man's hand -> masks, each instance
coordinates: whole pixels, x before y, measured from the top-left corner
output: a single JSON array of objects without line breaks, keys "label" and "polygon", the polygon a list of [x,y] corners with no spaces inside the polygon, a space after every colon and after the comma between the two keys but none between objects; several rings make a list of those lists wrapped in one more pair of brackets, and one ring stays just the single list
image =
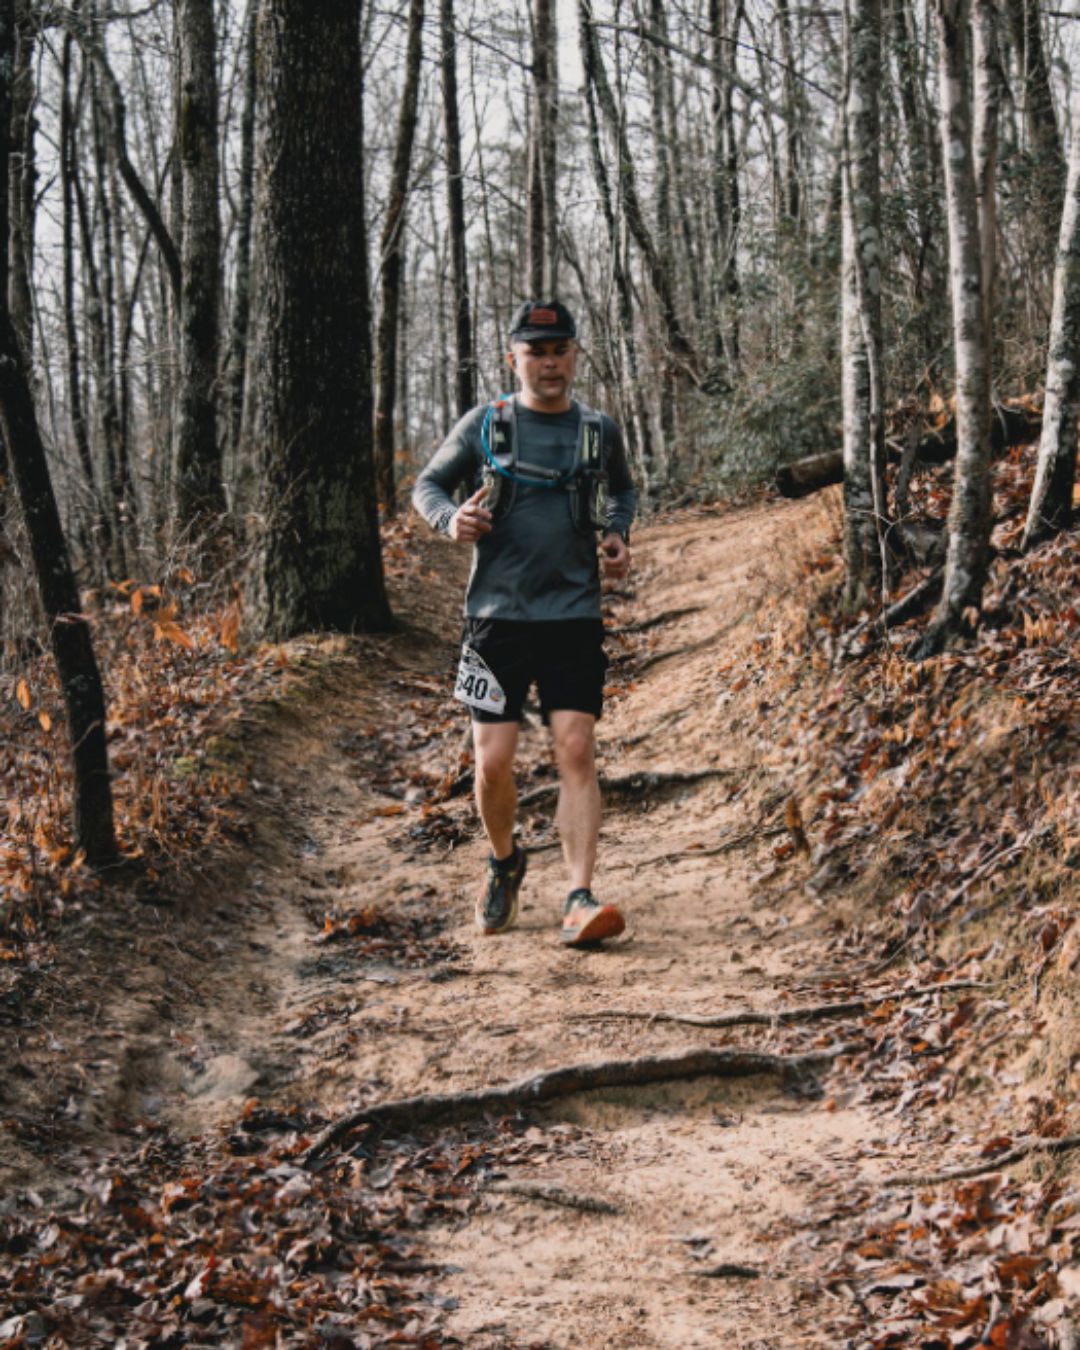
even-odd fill
[{"label": "man's hand", "polygon": [[448,532],[452,539],[462,542],[474,542],[492,530],[492,513],[482,504],[487,492],[487,487],[481,487],[458,508],[450,522]]},{"label": "man's hand", "polygon": [[628,545],[619,534],[612,532],[604,535],[600,545],[602,568],[604,579],[619,580],[626,577],[630,569],[631,556]]}]

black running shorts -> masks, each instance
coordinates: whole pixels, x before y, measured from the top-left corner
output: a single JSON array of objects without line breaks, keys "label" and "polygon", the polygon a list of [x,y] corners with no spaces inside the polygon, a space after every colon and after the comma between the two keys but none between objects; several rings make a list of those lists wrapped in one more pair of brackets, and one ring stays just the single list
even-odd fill
[{"label": "black running shorts", "polygon": [[526,695],[535,681],[545,724],[553,710],[581,711],[600,718],[608,659],[603,648],[604,629],[601,619],[578,619],[534,622],[467,617],[461,644],[476,653],[501,685],[507,699],[501,713],[475,707],[470,708],[474,722],[520,722]]}]

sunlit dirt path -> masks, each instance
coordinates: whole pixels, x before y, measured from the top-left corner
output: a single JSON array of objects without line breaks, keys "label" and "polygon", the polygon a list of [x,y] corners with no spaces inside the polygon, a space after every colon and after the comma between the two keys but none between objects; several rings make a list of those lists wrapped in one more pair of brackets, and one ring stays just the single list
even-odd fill
[{"label": "sunlit dirt path", "polygon": [[[808,1049],[821,1032],[717,1031],[601,1016],[613,1011],[706,1013],[814,1000],[816,972],[828,966],[824,909],[774,867],[771,853],[782,792],[740,731],[740,653],[757,638],[761,606],[778,602],[794,581],[793,559],[823,525],[820,507],[773,505],[657,526],[640,533],[632,592],[614,602],[615,651],[633,678],[601,723],[601,770],[611,780],[632,774],[718,771],[701,782],[609,796],[596,890],[624,905],[630,920],[626,936],[597,952],[564,951],[556,938],[564,884],[548,799],[524,813],[524,834],[532,850],[519,927],[500,938],[482,938],[472,929],[472,904],[485,850],[476,838],[451,852],[402,847],[402,819],[364,813],[355,776],[348,787],[309,773],[314,806],[338,795],[338,816],[311,814],[301,864],[329,908],[375,899],[410,915],[445,910],[453,959],[434,973],[370,969],[351,993],[349,1056],[307,1065],[298,1088],[330,1112],[367,1100],[496,1084],[559,1065],[667,1052],[699,1045]],[[813,1094],[789,1095],[772,1077],[731,1082],[707,1080],[588,1093],[536,1114],[517,1164],[491,1182],[478,1214],[428,1234],[428,1259],[447,1270],[448,1330],[470,1346],[762,1346],[834,1343],[784,1258],[800,1215],[853,1175],[877,1128],[868,1115]],[[542,781],[546,734],[537,724],[525,736],[522,787]],[[417,653],[397,677],[403,690],[443,676],[446,656],[438,647],[427,674]],[[427,613],[414,621],[448,636],[457,625],[453,615]],[[558,1187],[571,1206],[552,1204],[529,1189]],[[471,807],[458,800],[449,813],[471,830]],[[640,633],[618,633],[668,615]]]}]

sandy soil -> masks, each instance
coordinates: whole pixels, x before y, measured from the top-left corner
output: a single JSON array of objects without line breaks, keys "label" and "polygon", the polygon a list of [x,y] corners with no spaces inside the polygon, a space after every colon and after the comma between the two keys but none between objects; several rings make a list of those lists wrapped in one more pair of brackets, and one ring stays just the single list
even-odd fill
[{"label": "sandy soil", "polygon": [[[781,1046],[780,1034],[766,1028],[730,1034],[598,1015],[614,1010],[712,1012],[814,999],[827,957],[827,917],[797,868],[777,868],[768,831],[784,795],[739,730],[752,691],[732,692],[761,611],[797,586],[793,558],[826,528],[821,500],[694,514],[640,531],[633,582],[613,606],[614,651],[632,677],[601,722],[602,773],[717,771],[701,782],[612,797],[606,808],[596,889],[626,908],[628,932],[601,951],[565,951],[557,940],[564,880],[548,802],[524,814],[523,835],[532,850],[519,927],[501,938],[481,938],[472,927],[473,898],[485,857],[466,794],[425,815],[422,789],[387,776],[388,763],[410,763],[428,775],[457,773],[465,724],[445,706],[463,558],[433,540],[407,580],[413,597],[401,635],[363,643],[359,660],[326,643],[311,659],[304,689],[264,715],[247,748],[255,772],[250,843],[242,856],[197,879],[174,906],[88,922],[87,943],[115,942],[121,960],[83,985],[84,1013],[27,1036],[20,1049],[38,1076],[19,1096],[25,1118],[49,1104],[66,1124],[44,1166],[40,1141],[23,1131],[8,1153],[7,1180],[61,1190],[86,1148],[138,1117],[165,1118],[189,1134],[228,1124],[247,1101],[333,1113],[378,1098],[490,1085],[558,1065],[712,1045]],[[429,1257],[446,1266],[447,1330],[468,1346],[675,1347],[836,1345],[825,1310],[784,1254],[802,1215],[851,1176],[886,1127],[865,1109],[845,1108],[819,1094],[787,1095],[773,1078],[699,1082],[592,1093],[534,1114],[521,1162],[506,1173],[517,1192],[490,1185],[472,1218],[428,1232]],[[316,938],[324,918],[367,908],[396,917],[402,948],[356,964]],[[523,738],[522,786],[546,782],[546,735],[537,724]],[[523,1182],[559,1186],[581,1205],[567,1208],[522,1192]],[[703,1276],[724,1262],[752,1268],[762,1276]],[[617,631],[687,609],[638,633]],[[700,853],[745,835],[729,852]]]}]

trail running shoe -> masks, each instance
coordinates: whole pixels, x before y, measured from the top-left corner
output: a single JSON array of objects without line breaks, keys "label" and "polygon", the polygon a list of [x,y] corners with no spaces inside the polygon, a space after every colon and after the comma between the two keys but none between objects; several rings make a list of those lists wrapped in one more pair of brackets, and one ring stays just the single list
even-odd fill
[{"label": "trail running shoe", "polygon": [[526,852],[515,842],[513,851],[509,858],[500,861],[489,856],[487,867],[487,876],[484,888],[476,902],[475,917],[476,925],[486,936],[505,932],[513,926],[518,917],[518,895],[526,870]]},{"label": "trail running shoe", "polygon": [[593,943],[622,934],[625,927],[624,916],[614,904],[603,904],[594,897],[588,888],[578,888],[569,893],[564,905],[561,938],[564,944],[575,946]]}]

